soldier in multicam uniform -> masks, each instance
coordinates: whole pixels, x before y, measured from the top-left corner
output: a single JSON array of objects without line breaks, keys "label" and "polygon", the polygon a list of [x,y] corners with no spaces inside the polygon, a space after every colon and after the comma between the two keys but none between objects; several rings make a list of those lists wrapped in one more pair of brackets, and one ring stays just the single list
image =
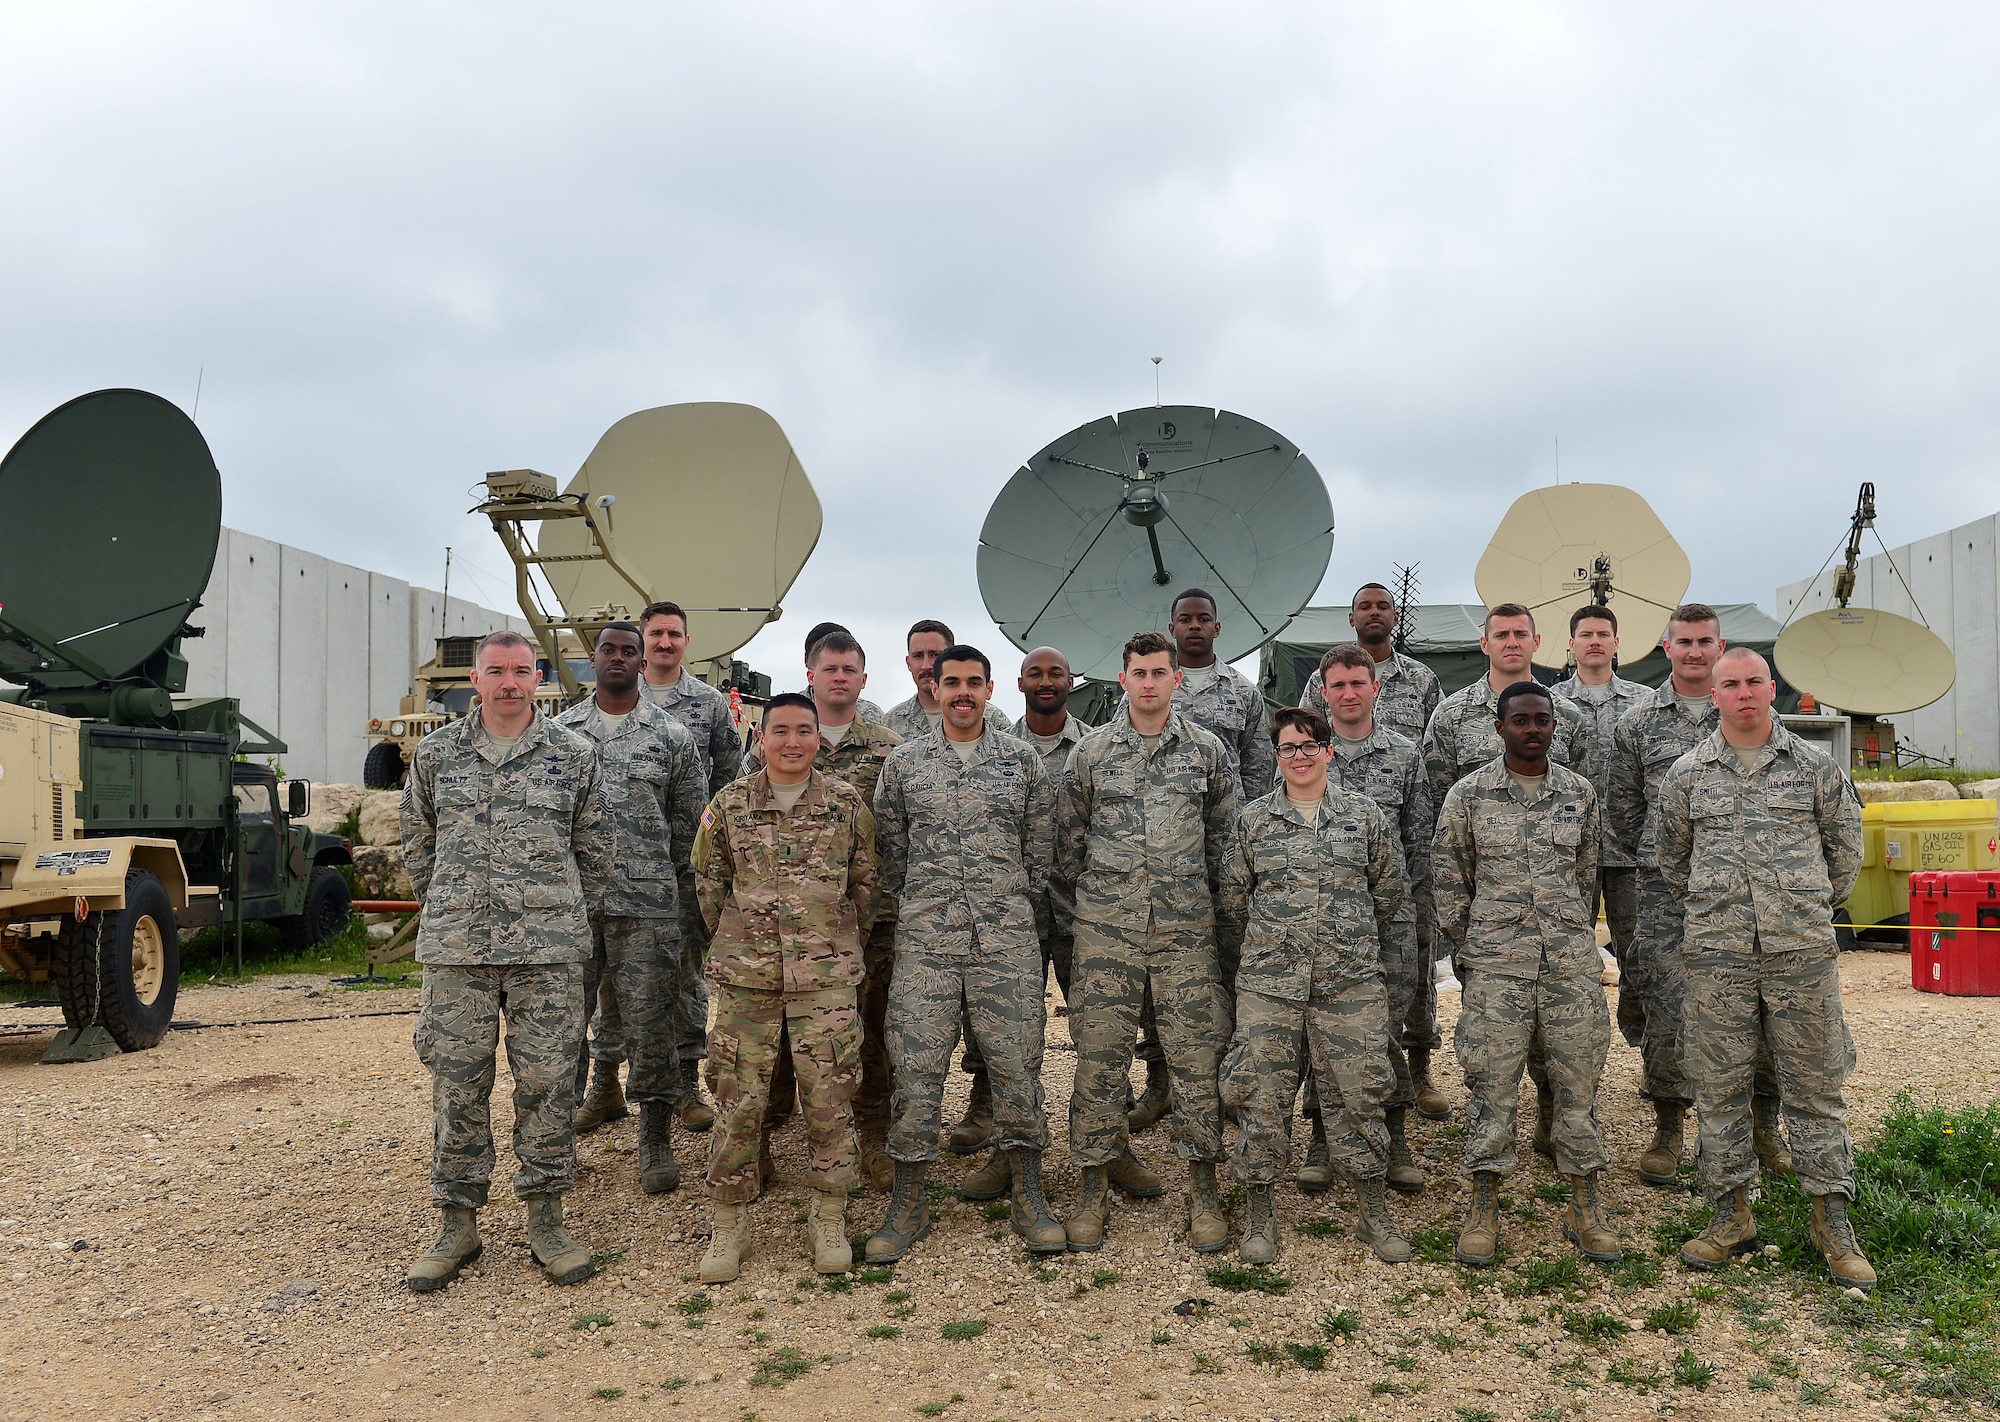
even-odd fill
[{"label": "soldier in multicam uniform", "polygon": [[930,1231],[925,1175],[938,1150],[942,1093],[963,1016],[985,1047],[1000,1143],[1011,1152],[1011,1222],[1031,1253],[1062,1252],[1066,1236],[1044,1200],[1040,1166],[1048,1135],[1040,1078],[1045,1019],[1040,938],[1048,926],[1047,878],[1052,849],[1053,792],[1035,748],[984,723],[991,683],[991,661],[975,648],[952,645],[935,658],[935,680],[944,717],[940,727],[894,749],[883,767],[875,796],[884,889],[900,906],[886,1028],[896,1083],[889,1151],[895,1162],[893,1194],[886,1218],[865,1248],[871,1264],[900,1258]]},{"label": "soldier in multicam uniform", "polygon": [[[1400,624],[1400,611],[1390,590],[1378,583],[1366,583],[1351,598],[1349,621],[1359,644],[1377,664],[1378,690],[1373,712],[1374,723],[1411,740],[1421,749],[1430,719],[1443,699],[1437,676],[1419,660],[1395,650],[1393,638]],[[1432,1051],[1441,1044],[1436,1007],[1435,957],[1435,920],[1427,902],[1416,913],[1415,928],[1422,971],[1421,980],[1395,1030],[1417,1093],[1415,1105],[1428,1119],[1441,1120],[1449,1114],[1448,1102],[1430,1081],[1429,1064]],[[1322,669],[1308,681],[1300,703],[1338,723],[1326,699]],[[1429,799],[1433,812],[1438,802],[1434,795]]]},{"label": "soldier in multicam uniform", "polygon": [[[834,624],[822,624],[807,663],[808,694],[818,709],[820,743],[814,769],[848,784],[871,808],[883,763],[902,738],[862,712],[859,694],[867,682],[865,652],[852,634]],[[872,925],[863,947],[864,978],[858,990],[862,1032],[860,1084],[852,1100],[863,1176],[873,1189],[886,1192],[892,1184],[893,1166],[885,1151],[892,1083],[883,1029],[893,961],[895,904],[878,890]],[[772,1172],[769,1135],[797,1094],[788,1049],[781,1048],[771,1086],[771,1105],[760,1150],[760,1171],[767,1182]],[[762,742],[751,747],[744,763],[752,774],[765,766]]]},{"label": "soldier in multicam uniform", "polygon": [[[1488,610],[1479,646],[1489,659],[1488,674],[1441,701],[1422,742],[1432,802],[1441,807],[1451,785],[1501,754],[1501,740],[1495,730],[1498,694],[1509,685],[1532,680],[1532,655],[1541,642],[1531,611],[1520,604],[1499,604]],[[1550,759],[1587,778],[1591,775],[1587,724],[1582,712],[1565,698],[1555,700],[1557,723],[1546,753]],[[1428,1118],[1439,1119],[1428,1078],[1430,1051],[1441,1044],[1434,987],[1427,995],[1429,1014],[1422,1033],[1409,1033],[1411,1069],[1418,1082],[1419,1108]],[[1536,1151],[1549,1155],[1553,1102],[1539,1044],[1531,1049],[1526,1067],[1537,1088],[1537,1121],[1533,1139]]]},{"label": "soldier in multicam uniform", "polygon": [[444,1214],[439,1239],[412,1264],[405,1282],[418,1293],[441,1289],[483,1250],[474,1216],[487,1201],[494,1159],[489,1104],[503,1019],[513,1084],[515,1192],[525,1202],[531,1251],[555,1284],[575,1284],[593,1273],[593,1256],[563,1225],[562,1195],[575,1184],[576,1061],[583,1045],[585,964],[592,952],[587,903],[613,875],[614,834],[600,800],[597,752],[589,742],[539,714],[531,698],[539,679],[534,650],[519,633],[498,632],[481,639],[471,680],[480,698],[477,712],[432,733],[418,747],[400,809],[406,869],[424,909],[416,956],[423,965],[423,1001],[413,1043],[433,1082],[432,1198]]},{"label": "soldier in multicam uniform", "polygon": [[1532,1043],[1540,1043],[1555,1096],[1552,1140],[1559,1169],[1571,1185],[1563,1230],[1587,1259],[1616,1263],[1623,1254],[1604,1216],[1599,1176],[1607,1161],[1594,1105],[1611,1032],[1589,904],[1596,888],[1598,820],[1594,791],[1585,777],[1548,759],[1561,704],[1544,686],[1523,680],[1500,692],[1496,728],[1503,754],[1451,787],[1440,812],[1433,863],[1439,931],[1452,943],[1463,999],[1453,1042],[1470,1096],[1464,1161],[1473,1178],[1473,1201],[1455,1247],[1459,1261],[1478,1267],[1492,1262],[1499,1244],[1499,1179],[1516,1166],[1516,1098]]},{"label": "soldier in multicam uniform", "polygon": [[[1389,1010],[1387,1057],[1395,1081],[1384,1105],[1390,1148],[1386,1178],[1390,1187],[1410,1194],[1421,1191],[1426,1180],[1407,1142],[1406,1117],[1417,1098],[1401,1031],[1415,1002],[1432,980],[1430,955],[1422,950],[1417,931],[1420,919],[1434,922],[1431,861],[1435,818],[1418,745],[1372,719],[1378,664],[1364,647],[1343,643],[1324,654],[1317,677],[1332,712],[1330,750],[1325,762],[1325,776],[1345,791],[1366,797],[1382,812],[1391,829],[1405,890],[1399,909],[1381,932],[1381,957]],[[1302,1190],[1315,1191],[1330,1187],[1333,1173],[1317,1094],[1309,1076],[1307,1113],[1314,1121],[1313,1137],[1297,1179]]]},{"label": "soldier in multicam uniform", "polygon": [[851,1112],[861,1034],[856,992],[864,974],[861,947],[874,910],[876,881],[872,813],[849,784],[812,768],[822,735],[812,700],[789,692],[770,699],[761,722],[766,766],[722,789],[704,811],[693,855],[701,915],[712,935],[708,971],[717,1004],[708,1060],[720,1120],[711,1142],[707,1186],[714,1214],[711,1242],[699,1266],[703,1284],[733,1280],[750,1250],[747,1206],[760,1192],[758,1161],[773,1067],[780,1050],[789,1050],[802,1092],[812,1155],[807,1222],[817,1272],[842,1274],[853,1263],[843,1215],[848,1187],[857,1177]]},{"label": "soldier in multicam uniform", "polygon": [[[1052,786],[1060,787],[1066,779],[1069,758],[1089,728],[1067,712],[1067,701],[1075,682],[1067,657],[1055,647],[1041,647],[1028,652],[1016,682],[1027,707],[1016,733],[1039,751]],[[1074,902],[1066,888],[1052,879],[1050,885],[1050,923],[1041,940],[1045,972],[1052,968],[1060,994],[1067,1002],[1072,984],[1074,936]],[[1011,1179],[1008,1155],[997,1147],[986,1162],[960,1180],[960,1197],[974,1201],[997,1199],[1006,1192]],[[1156,1197],[1166,1193],[1165,1181],[1128,1151],[1109,1167],[1114,1187],[1130,1197]]]},{"label": "soldier in multicam uniform", "polygon": [[1190,1163],[1189,1243],[1198,1253],[1226,1249],[1230,1233],[1216,1194],[1215,1164],[1223,1155],[1216,1069],[1231,1017],[1223,995],[1215,901],[1234,838],[1239,793],[1226,748],[1173,705],[1180,679],[1172,643],[1157,632],[1141,632],[1125,643],[1120,681],[1127,698],[1109,723],[1088,733],[1070,757],[1068,780],[1059,798],[1056,882],[1074,896],[1075,947],[1069,1021],[1077,1052],[1070,1121],[1070,1151],[1083,1168],[1078,1203],[1068,1220],[1069,1248],[1083,1252],[1101,1248],[1110,1213],[1108,1168],[1130,1151],[1125,1097],[1141,1008],[1149,986],[1173,1083],[1175,1152]]},{"label": "soldier in multicam uniform", "polygon": [[[673,988],[678,978],[680,901],[694,892],[688,858],[705,798],[705,778],[693,738],[672,716],[640,699],[637,687],[644,650],[639,628],[628,622],[613,622],[600,632],[591,658],[596,677],[593,697],[558,716],[557,721],[598,747],[601,794],[617,839],[613,873],[590,905],[594,951],[584,979],[585,1003],[597,1000],[600,980],[610,986],[609,1000],[624,1007],[613,1016],[631,1065],[630,1097],[641,1108],[638,1156],[642,1189],[648,1194],[672,1191],[681,1178],[671,1142],[671,1120],[684,1091],[673,1035]],[[582,1092],[592,1055],[578,1054],[578,1092]],[[616,1060],[598,1065],[616,1084]]]},{"label": "soldier in multicam uniform", "polygon": [[[1357,590],[1352,599],[1349,619],[1358,643],[1377,664],[1379,690],[1373,714],[1374,723],[1420,744],[1430,719],[1443,697],[1436,675],[1420,661],[1394,649],[1393,638],[1401,619],[1391,591],[1379,583],[1367,583]],[[1321,672],[1316,671],[1304,688],[1300,704],[1332,719]]]},{"label": "soldier in multicam uniform", "polygon": [[1407,1262],[1411,1253],[1388,1209],[1383,1183],[1391,1147],[1383,1107],[1396,1083],[1382,1045],[1390,1011],[1381,948],[1404,895],[1398,835],[1371,799],[1330,783],[1326,763],[1333,732],[1319,712],[1289,707],[1274,717],[1274,737],[1283,786],[1243,807],[1221,886],[1222,931],[1240,941],[1235,1033],[1221,1075],[1221,1093],[1238,1104],[1238,1134],[1230,1171],[1246,1189],[1248,1210],[1239,1252],[1245,1264],[1269,1264],[1280,1248],[1273,1189],[1289,1157],[1291,1108],[1299,1077],[1299,1041],[1303,1034],[1334,1119],[1331,1153],[1356,1184],[1360,1205],[1354,1236],[1386,1262]]},{"label": "soldier in multicam uniform", "polygon": [[[727,698],[685,671],[682,661],[689,639],[686,613],[673,602],[649,604],[638,618],[647,649],[639,695],[678,721],[693,736],[705,776],[707,796],[740,774],[741,744]],[[686,1088],[679,1107],[682,1124],[694,1131],[709,1130],[715,1117],[700,1095],[695,1067],[705,1051],[708,1000],[701,972],[707,937],[690,897],[683,895],[680,910],[680,938],[673,1029],[681,1079]],[[597,1029],[591,1051],[596,1068],[579,1109],[579,1129],[589,1130],[602,1121],[627,1114],[616,1071],[623,1058],[624,1029],[615,982],[601,982],[596,1001]]]},{"label": "soldier in multicam uniform", "polygon": [[1844,1017],[1832,912],[1853,890],[1863,858],[1860,806],[1851,786],[1828,758],[1774,721],[1770,711],[1776,689],[1765,659],[1745,647],[1724,652],[1715,669],[1719,727],[1673,765],[1658,792],[1657,854],[1660,872],[1683,907],[1687,1002],[1686,1066],[1695,1086],[1700,1122],[1699,1158],[1704,1190],[1717,1209],[1713,1223],[1681,1251],[1685,1264],[1717,1269],[1758,1242],[1747,1191],[1760,1175],[1753,1140],[1751,1097],[1761,1051],[1773,1058],[1796,1175],[1813,1204],[1809,1236],[1840,1284],[1872,1291],[1877,1276],[1856,1243],[1847,1208],[1854,1195],[1853,1160],[1841,1089],[1856,1060]]}]

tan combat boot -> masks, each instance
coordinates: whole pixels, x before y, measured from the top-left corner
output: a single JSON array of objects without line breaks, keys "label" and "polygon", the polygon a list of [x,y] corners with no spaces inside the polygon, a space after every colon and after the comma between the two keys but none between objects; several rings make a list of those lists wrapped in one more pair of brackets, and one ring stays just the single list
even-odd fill
[{"label": "tan combat boot", "polygon": [[814,1190],[808,1206],[808,1232],[813,1251],[815,1271],[822,1274],[843,1274],[852,1267],[852,1246],[847,1233],[845,1215],[846,1197],[844,1191],[824,1191]]},{"label": "tan combat boot", "polygon": [[1469,1266],[1480,1267],[1491,1263],[1497,1251],[1499,1241],[1498,1204],[1498,1184],[1500,1177],[1496,1172],[1480,1171],[1471,1175],[1472,1198],[1465,1221],[1460,1230],[1455,1248],[1458,1261]]},{"label": "tan combat boot", "polygon": [[1764,1171],[1783,1176],[1795,1175],[1793,1160],[1781,1131],[1781,1103],[1777,1097],[1757,1096],[1753,1098],[1753,1149]]},{"label": "tan combat boot", "polygon": [[1102,1247],[1111,1209],[1107,1169],[1103,1167],[1085,1166],[1082,1171],[1077,1203],[1065,1222],[1067,1249],[1073,1252],[1095,1252]]},{"label": "tan combat boot", "polygon": [[442,1227],[437,1241],[414,1261],[406,1276],[406,1284],[412,1292],[438,1291],[454,1280],[463,1268],[481,1256],[484,1247],[476,1228],[476,1211],[471,1208],[448,1206],[442,1208]]},{"label": "tan combat boot", "polygon": [[880,1126],[866,1126],[859,1129],[859,1170],[868,1187],[878,1193],[889,1193],[893,1184],[893,1160],[888,1156],[886,1148],[886,1129]]},{"label": "tan combat boot", "polygon": [[1011,1227],[1031,1255],[1061,1254],[1068,1249],[1066,1228],[1052,1214],[1043,1191],[1040,1171],[1041,1151],[1025,1148],[1015,1148],[1008,1153],[1012,1156],[1010,1175]]},{"label": "tan combat boot", "polygon": [[630,1112],[621,1086],[618,1061],[593,1059],[588,1089],[575,1114],[574,1127],[578,1133],[590,1132],[608,1121],[626,1117]]},{"label": "tan combat boot", "polygon": [[1409,1048],[1407,1056],[1417,1096],[1416,1106],[1420,1114],[1430,1120],[1446,1120],[1450,1113],[1448,1100],[1432,1082],[1430,1072],[1431,1049],[1427,1048]]},{"label": "tan combat boot", "polygon": [[1134,1135],[1150,1128],[1171,1110],[1170,1073],[1164,1061],[1148,1062],[1146,1085],[1140,1097],[1128,1113],[1128,1132]]},{"label": "tan combat boot", "polygon": [[1637,1171],[1641,1179],[1651,1186],[1668,1187],[1675,1185],[1684,1141],[1684,1103],[1656,1098],[1653,1103],[1656,1114],[1656,1130],[1652,1141],[1637,1162]]},{"label": "tan combat boot", "polygon": [[751,1246],[747,1204],[716,1201],[712,1205],[712,1230],[710,1242],[700,1261],[699,1278],[703,1284],[730,1282],[739,1276],[742,1261],[751,1255]]},{"label": "tan combat boot", "polygon": [[1330,1161],[1329,1146],[1322,1115],[1312,1118],[1312,1130],[1306,1154],[1296,1176],[1296,1182],[1301,1192],[1308,1194],[1322,1193],[1331,1187],[1335,1173]]},{"label": "tan combat boot", "polygon": [[897,1262],[931,1231],[925,1182],[929,1162],[908,1162],[899,1160],[895,1162],[892,1198],[884,1222],[866,1243],[865,1258],[870,1265]]},{"label": "tan combat boot", "polygon": [[1218,1199],[1215,1162],[1195,1160],[1189,1162],[1190,1180],[1190,1206],[1188,1238],[1190,1248],[1199,1253],[1218,1252],[1227,1249],[1230,1239],[1229,1223]]},{"label": "tan combat boot", "polygon": [[1717,1203],[1714,1219],[1704,1231],[1682,1247],[1679,1257],[1684,1265],[1698,1269],[1713,1270],[1725,1268],[1732,1257],[1754,1251],[1758,1242],[1757,1228],[1746,1189],[1739,1186]]},{"label": "tan combat boot", "polygon": [[1106,1167],[1107,1178],[1112,1187],[1129,1198],[1151,1198],[1165,1195],[1167,1188],[1165,1181],[1136,1157],[1129,1148]]},{"label": "tan combat boot", "polygon": [[1605,1218],[1601,1196],[1599,1171],[1565,1178],[1572,1188],[1565,1210],[1564,1234],[1585,1258],[1601,1263],[1619,1263],[1622,1259],[1622,1251],[1615,1232]]},{"label": "tan combat boot", "polygon": [[958,1192],[962,1198],[971,1201],[989,1201],[998,1199],[1007,1194],[1012,1182],[1012,1163],[1009,1152],[1005,1148],[996,1146],[987,1160],[963,1178]]},{"label": "tan combat boot", "polygon": [[684,1128],[692,1132],[700,1133],[709,1131],[714,1126],[716,1118],[714,1110],[701,1095],[698,1088],[691,1088],[679,1106],[679,1117]]},{"label": "tan combat boot", "polygon": [[1537,1116],[1532,1143],[1535,1152],[1553,1161],[1555,1157],[1552,1136],[1555,1112],[1554,1089],[1546,1083],[1536,1083]]},{"label": "tan combat boot", "polygon": [[1813,1202],[1809,1238],[1825,1259],[1836,1281],[1845,1286],[1872,1293],[1877,1283],[1876,1272],[1861,1251],[1855,1238],[1848,1212],[1848,1201],[1843,1195],[1812,1196]]},{"label": "tan combat boot", "polygon": [[1247,1222],[1238,1250],[1240,1260],[1247,1265],[1268,1265],[1276,1259],[1279,1250],[1280,1232],[1275,1216],[1274,1186],[1266,1184],[1246,1186],[1247,1206]]},{"label": "tan combat boot", "polygon": [[956,1154],[972,1154],[996,1142],[989,1074],[983,1070],[974,1074],[966,1113],[950,1132],[948,1147]]},{"label": "tan combat boot", "polygon": [[1385,1123],[1390,1139],[1390,1154],[1385,1175],[1388,1187],[1402,1193],[1420,1193],[1426,1184],[1424,1174],[1415,1162],[1406,1137],[1406,1109],[1398,1107],[1385,1110]]},{"label": "tan combat boot", "polygon": [[1412,1257],[1411,1246],[1402,1235],[1388,1207],[1384,1178],[1373,1177],[1356,1181],[1357,1196],[1360,1207],[1354,1225],[1354,1239],[1371,1249],[1383,1261],[1389,1263],[1405,1263]]},{"label": "tan combat boot", "polygon": [[594,1255],[570,1234],[565,1225],[562,1196],[557,1193],[526,1196],[527,1230],[533,1257],[554,1284],[573,1285],[591,1277],[595,1270]]}]

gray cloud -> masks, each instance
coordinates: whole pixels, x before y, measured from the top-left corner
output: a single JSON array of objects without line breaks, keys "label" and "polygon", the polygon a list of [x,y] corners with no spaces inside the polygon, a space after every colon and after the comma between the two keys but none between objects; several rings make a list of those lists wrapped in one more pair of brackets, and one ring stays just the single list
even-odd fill
[{"label": "gray cloud", "polygon": [[1073,424],[1151,400],[1150,354],[1165,354],[1165,398],[1238,408],[1298,440],[1327,476],[1340,526],[1326,594],[1419,558],[1428,597],[1472,600],[1471,565],[1510,498],[1560,473],[1644,491],[1691,551],[1697,596],[1756,601],[1820,565],[1864,477],[1877,481],[1892,544],[1990,510],[1995,453],[1996,20],[1977,5],[1773,8],[1004,6],[235,6],[13,9],[0,24],[0,160],[11,219],[0,227],[0,434],[90,387],[136,383],[187,403],[205,367],[201,419],[226,473],[227,518],[237,526],[434,585],[449,542],[471,592],[504,601],[510,579],[466,492],[485,469],[531,464],[566,477],[615,418],[646,405],[718,397],[762,404],[787,428],[828,509],[822,547],[751,659],[792,684],[804,628],[826,615],[850,622],[875,651],[880,693],[906,694],[893,654],[908,620],[934,614],[999,648],[972,580],[984,508],[1021,459]]}]

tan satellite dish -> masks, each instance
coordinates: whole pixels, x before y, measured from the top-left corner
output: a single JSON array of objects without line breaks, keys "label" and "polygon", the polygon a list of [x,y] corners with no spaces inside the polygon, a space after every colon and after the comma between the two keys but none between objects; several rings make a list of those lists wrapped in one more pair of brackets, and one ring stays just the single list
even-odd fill
[{"label": "tan satellite dish", "polygon": [[[564,491],[566,497],[587,494],[594,508],[611,496],[604,512],[620,561],[653,600],[674,600],[688,611],[690,639],[685,661],[692,664],[728,657],[779,616],[784,598],[815,547],[822,528],[821,504],[785,433],[769,413],[744,403],[702,402],[657,407],[628,415],[607,430]],[[591,534],[581,519],[546,523],[538,548],[543,559],[577,557],[580,561],[540,563],[550,587],[571,615],[610,604],[636,617],[642,605],[629,582],[607,561],[590,558]]]},{"label": "tan satellite dish", "polygon": [[1838,605],[1795,620],[1784,628],[1772,649],[1778,672],[1787,682],[1841,712],[1878,716],[1919,709],[1943,697],[1955,685],[1955,657],[1945,642],[1921,622],[1875,609],[1850,607],[1864,529],[1873,530],[1875,515],[1873,484],[1863,483],[1851,523],[1844,564],[1836,572],[1833,591]]},{"label": "tan satellite dish", "polygon": [[1507,511],[1475,569],[1475,586],[1486,607],[1513,601],[1531,608],[1543,637],[1534,661],[1548,667],[1562,667],[1567,659],[1567,620],[1577,606],[1606,605],[1618,616],[1620,639],[1628,659],[1637,659],[1659,643],[1672,609],[1682,602],[1692,574],[1686,554],[1644,498],[1630,489],[1615,485],[1574,483],[1534,490],[1518,498]]}]

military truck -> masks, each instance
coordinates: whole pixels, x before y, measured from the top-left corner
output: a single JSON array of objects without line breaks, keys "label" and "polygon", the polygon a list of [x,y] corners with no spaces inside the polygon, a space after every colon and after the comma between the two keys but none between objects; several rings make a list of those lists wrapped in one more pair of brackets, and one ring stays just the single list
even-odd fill
[{"label": "military truck", "polygon": [[204,439],[178,407],[144,391],[110,390],[79,397],[46,416],[0,462],[0,511],[11,536],[0,570],[0,682],[0,753],[0,965],[22,980],[53,985],[69,1026],[44,1060],[73,1060],[153,1047],[170,1024],[180,978],[180,932],[212,925],[270,921],[295,948],[327,940],[347,924],[349,843],[298,823],[309,809],[309,786],[293,780],[282,799],[276,770],[249,757],[282,755],[287,747],[256,725],[232,698],[187,698],[182,639],[203,634],[187,622],[207,584],[220,534],[220,479]]}]

